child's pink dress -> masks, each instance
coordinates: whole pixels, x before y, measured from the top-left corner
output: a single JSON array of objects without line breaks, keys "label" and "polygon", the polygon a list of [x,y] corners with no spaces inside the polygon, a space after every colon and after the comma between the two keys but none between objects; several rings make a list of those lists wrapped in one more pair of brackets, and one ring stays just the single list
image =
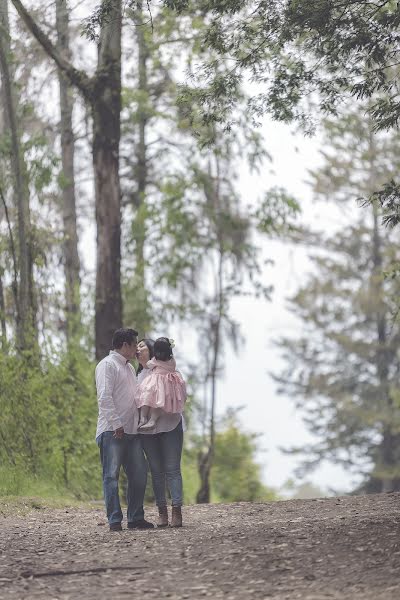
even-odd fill
[{"label": "child's pink dress", "polygon": [[136,397],[136,403],[137,407],[148,406],[155,408],[160,408],[168,413],[182,413],[187,396],[185,383],[180,373],[176,369],[176,363],[173,358],[166,362],[157,360],[153,358],[145,365],[152,370],[139,386]]}]

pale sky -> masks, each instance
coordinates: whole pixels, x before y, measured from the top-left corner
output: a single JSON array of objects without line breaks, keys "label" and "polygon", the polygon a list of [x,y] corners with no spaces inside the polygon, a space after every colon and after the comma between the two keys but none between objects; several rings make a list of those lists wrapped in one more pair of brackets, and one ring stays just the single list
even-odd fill
[{"label": "pale sky", "polygon": [[[247,430],[263,433],[260,444],[266,450],[258,455],[258,459],[263,468],[264,483],[280,488],[292,475],[299,459],[280,453],[279,447],[301,444],[312,438],[303,425],[300,411],[295,411],[293,400],[277,394],[276,383],[267,375],[270,371],[279,372],[282,365],[278,350],[273,346],[273,340],[283,335],[294,335],[300,331],[300,324],[286,308],[286,298],[294,293],[304,280],[311,268],[307,250],[287,243],[264,240],[263,247],[268,255],[276,264],[265,269],[265,283],[272,283],[275,289],[270,302],[247,298],[234,300],[234,316],[241,324],[246,343],[238,357],[230,349],[227,353],[225,375],[219,386],[219,406],[221,411],[228,406],[246,406],[240,413],[242,423]],[[340,225],[340,217],[334,206],[312,202],[310,186],[306,183],[308,172],[320,164],[318,136],[306,139],[302,134],[292,135],[289,126],[267,122],[263,128],[267,150],[273,155],[272,175],[269,164],[260,178],[251,177],[243,171],[241,186],[244,194],[261,195],[263,190],[275,185],[283,186],[299,200],[303,213],[301,221],[325,231],[332,231]],[[353,477],[341,468],[331,464],[324,464],[306,479],[325,490],[332,489],[350,491],[356,482]]]}]

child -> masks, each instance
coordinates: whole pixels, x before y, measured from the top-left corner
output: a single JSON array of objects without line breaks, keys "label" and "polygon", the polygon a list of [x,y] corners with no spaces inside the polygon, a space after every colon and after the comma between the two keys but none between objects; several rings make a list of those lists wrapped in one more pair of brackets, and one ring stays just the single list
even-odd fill
[{"label": "child", "polygon": [[146,431],[154,428],[158,419],[163,411],[170,413],[182,413],[186,399],[186,388],[185,383],[181,375],[176,369],[176,363],[173,357],[171,341],[168,338],[162,337],[156,340],[154,344],[154,357],[146,364],[147,368],[151,369],[151,373],[147,376],[139,386],[136,401],[137,406],[140,408],[140,418],[138,428],[139,431]]}]

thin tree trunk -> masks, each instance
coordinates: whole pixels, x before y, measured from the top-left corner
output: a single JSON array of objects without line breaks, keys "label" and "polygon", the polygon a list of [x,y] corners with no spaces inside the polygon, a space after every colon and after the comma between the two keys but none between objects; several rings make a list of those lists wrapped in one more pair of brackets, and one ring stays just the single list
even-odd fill
[{"label": "thin tree trunk", "polygon": [[1,347],[3,352],[5,352],[7,347],[7,332],[6,327],[5,308],[4,289],[3,282],[3,278],[4,270],[0,268],[0,312],[1,334]]},{"label": "thin tree trunk", "polygon": [[30,217],[29,194],[28,178],[19,136],[17,121],[17,104],[15,92],[13,88],[12,77],[9,59],[10,50],[8,14],[8,0],[0,0],[1,33],[0,38],[0,64],[3,92],[2,96],[4,104],[5,122],[10,135],[11,149],[10,159],[14,185],[15,204],[17,208],[18,220],[19,280],[19,313],[17,317],[17,346],[21,349],[32,349],[37,338],[36,323],[36,306],[33,282],[33,270],[32,237]]},{"label": "thin tree trunk", "polygon": [[[65,287],[66,319],[66,331],[68,344],[78,336],[80,325],[80,263],[78,249],[74,162],[74,154],[75,150],[72,120],[73,106],[73,92],[67,76],[59,68],[58,73],[60,94],[62,170],[62,199],[64,238],[63,243]],[[67,0],[56,0],[56,18],[58,42],[57,46],[60,53],[69,61],[71,57],[69,42],[69,12]]]},{"label": "thin tree trunk", "polygon": [[130,315],[134,320],[135,325],[139,332],[144,335],[148,332],[151,326],[151,311],[147,299],[145,269],[145,246],[147,218],[146,213],[146,199],[148,180],[148,165],[146,132],[148,121],[148,100],[149,96],[148,73],[148,67],[149,49],[147,44],[145,27],[146,19],[143,13],[143,2],[137,2],[137,9],[134,14],[135,32],[137,48],[138,96],[138,106],[136,117],[138,132],[138,142],[136,148],[136,162],[134,172],[134,176],[137,186],[133,201],[135,214],[132,230],[132,234],[134,242],[134,270],[133,283],[134,297],[130,303],[134,307],[130,311]]},{"label": "thin tree trunk", "polygon": [[16,319],[16,323],[18,323],[19,317],[19,307],[18,284],[18,267],[16,251],[13,233],[8,210],[7,204],[3,190],[0,185],[0,195],[3,206],[6,219],[9,236],[10,251],[11,251],[13,270],[13,279],[11,287],[12,289],[14,301]]},{"label": "thin tree trunk", "polygon": [[[136,227],[136,270],[135,277],[138,284],[144,289],[145,283],[144,245],[146,234],[145,230],[146,224],[143,208],[145,202],[147,181],[148,177],[147,166],[146,128],[148,119],[147,115],[147,111],[143,103],[139,102],[138,118],[139,136],[139,140],[137,150],[137,184],[138,188],[137,209],[140,225]],[[141,98],[146,98],[144,104],[147,104],[148,87],[147,74],[147,69],[148,49],[146,44],[145,33],[143,23],[142,2],[138,7],[139,18],[136,22],[136,31],[138,47],[139,94]]]},{"label": "thin tree trunk", "polygon": [[224,260],[223,235],[222,225],[220,221],[221,208],[220,203],[220,177],[218,156],[216,158],[216,177],[214,195],[214,209],[216,213],[217,225],[217,232],[219,244],[216,288],[217,304],[217,314],[212,323],[213,355],[210,372],[211,390],[210,416],[209,425],[209,445],[207,451],[199,457],[199,464],[200,487],[196,497],[197,503],[210,503],[210,479],[212,467],[214,459],[215,445],[215,425],[217,381],[221,346],[221,331],[224,302],[223,279]]},{"label": "thin tree trunk", "polygon": [[219,256],[218,279],[218,312],[217,317],[212,326],[213,338],[213,358],[210,372],[211,390],[209,429],[208,435],[209,439],[209,445],[207,450],[204,454],[200,455],[198,465],[199,465],[200,487],[196,497],[197,503],[210,503],[210,477],[214,459],[215,445],[215,423],[217,382],[220,350],[221,346],[221,330],[223,301],[222,294],[223,252],[220,252]]}]

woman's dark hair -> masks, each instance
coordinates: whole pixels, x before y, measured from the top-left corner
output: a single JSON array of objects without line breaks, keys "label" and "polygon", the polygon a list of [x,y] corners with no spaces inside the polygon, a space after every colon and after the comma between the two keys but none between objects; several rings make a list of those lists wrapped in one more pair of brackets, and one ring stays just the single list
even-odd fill
[{"label": "woman's dark hair", "polygon": [[[149,360],[153,358],[154,356],[154,345],[155,343],[153,339],[148,338],[144,338],[140,340],[139,340],[138,344],[139,343],[143,342],[147,347],[149,351]],[[143,370],[143,366],[139,363],[139,365],[137,371],[137,375]]]},{"label": "woman's dark hair", "polygon": [[125,342],[129,345],[137,341],[138,332],[130,328],[122,328],[115,331],[113,335],[112,342],[112,350],[120,349]]},{"label": "woman's dark hair", "polygon": [[171,344],[168,338],[164,337],[160,337],[155,341],[154,346],[154,355],[157,360],[163,361],[167,361],[172,358],[173,354]]}]

